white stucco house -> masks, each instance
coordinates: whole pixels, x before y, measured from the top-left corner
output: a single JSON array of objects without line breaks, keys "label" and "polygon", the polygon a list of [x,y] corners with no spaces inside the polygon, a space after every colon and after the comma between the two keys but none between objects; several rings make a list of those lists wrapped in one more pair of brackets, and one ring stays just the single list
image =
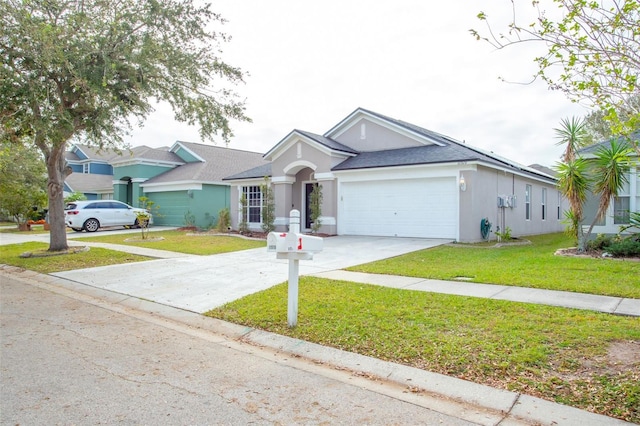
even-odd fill
[{"label": "white stucco house", "polygon": [[486,218],[492,223],[492,231],[486,238],[495,238],[495,231],[510,227],[513,237],[563,231],[563,199],[556,187],[556,180],[552,175],[531,167],[527,167],[435,132],[364,109],[358,108],[322,135],[300,130],[293,130],[269,150],[263,157],[270,163],[224,178],[231,186],[231,207],[232,225],[236,230],[242,218],[240,198],[244,193],[249,201],[245,213],[251,229],[260,230],[263,204],[260,188],[265,176],[270,177],[275,196],[277,230],[287,230],[289,211],[297,208],[301,213],[302,230],[310,230],[309,196],[314,185],[322,185],[323,200],[320,232],[325,234],[439,238],[463,242],[482,241],[481,221]]}]

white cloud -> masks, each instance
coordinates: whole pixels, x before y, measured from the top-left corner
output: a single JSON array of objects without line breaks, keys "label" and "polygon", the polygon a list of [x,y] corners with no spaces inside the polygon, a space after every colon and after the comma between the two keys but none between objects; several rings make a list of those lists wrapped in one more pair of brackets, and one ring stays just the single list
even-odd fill
[{"label": "white cloud", "polygon": [[[475,15],[487,5],[459,0],[437,3],[414,0],[397,0],[393,2],[364,2],[352,0],[309,2],[286,0],[219,0],[211,7],[230,21],[221,29],[232,36],[231,42],[223,46],[223,60],[250,73],[245,84],[236,88],[241,97],[247,99],[247,113],[254,123],[233,123],[235,136],[229,147],[265,152],[295,128],[318,133],[325,132],[357,107],[362,107],[442,133],[525,164],[539,163],[551,166],[562,152],[553,139],[553,130],[563,117],[585,114],[584,109],[568,101],[562,94],[549,91],[541,81],[528,85],[508,84],[498,80],[499,75],[523,83],[535,73],[534,47],[520,46],[502,51],[494,51],[488,44],[476,41],[467,30],[482,27]],[[166,146],[177,140],[199,141],[197,129],[171,121],[172,114],[167,106],[162,105],[130,142],[135,145]],[[511,2],[491,2],[492,11],[484,10],[492,17],[508,19]]]}]

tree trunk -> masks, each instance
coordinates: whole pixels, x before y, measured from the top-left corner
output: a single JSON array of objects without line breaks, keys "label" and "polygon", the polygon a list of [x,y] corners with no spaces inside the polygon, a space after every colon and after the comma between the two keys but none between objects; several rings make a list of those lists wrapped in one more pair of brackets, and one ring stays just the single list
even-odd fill
[{"label": "tree trunk", "polygon": [[48,184],[47,186],[49,205],[50,245],[48,251],[63,251],[68,249],[65,219],[64,204],[64,181],[70,172],[67,168],[64,155],[66,144],[62,143],[52,148],[48,155],[45,155],[48,175]]}]

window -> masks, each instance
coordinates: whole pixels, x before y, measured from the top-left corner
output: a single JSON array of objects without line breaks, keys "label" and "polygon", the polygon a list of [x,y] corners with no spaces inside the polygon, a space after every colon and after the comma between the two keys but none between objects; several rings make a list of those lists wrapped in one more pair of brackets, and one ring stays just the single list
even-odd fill
[{"label": "window", "polygon": [[262,192],[260,186],[249,186],[247,187],[243,187],[243,193],[246,198],[247,202],[247,213],[246,211],[247,222],[252,223],[261,223],[262,196]]},{"label": "window", "polygon": [[562,196],[560,192],[558,192],[557,214],[557,219],[560,220],[561,218],[561,210],[562,200]]},{"label": "window", "polygon": [[630,196],[619,196],[614,198],[614,224],[630,224]]},{"label": "window", "polygon": [[620,191],[617,197],[614,197],[613,209],[614,209],[613,215],[614,217],[614,224],[629,224],[630,220],[630,182],[625,182],[624,186]]},{"label": "window", "polygon": [[84,163],[83,166],[83,174],[87,174],[90,173],[90,164],[88,163]]},{"label": "window", "polygon": [[546,188],[542,188],[542,198],[541,202],[542,212],[542,220],[546,220],[547,214],[547,201],[546,203],[547,197],[547,192]]},{"label": "window", "polygon": [[526,185],[525,194],[525,219],[530,221],[531,217],[531,193],[532,189],[531,185]]}]

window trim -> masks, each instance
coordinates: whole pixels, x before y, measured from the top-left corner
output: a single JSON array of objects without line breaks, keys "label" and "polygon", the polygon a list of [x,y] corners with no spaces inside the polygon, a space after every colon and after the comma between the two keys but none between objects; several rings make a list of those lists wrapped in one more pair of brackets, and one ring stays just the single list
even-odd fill
[{"label": "window trim", "polygon": [[547,218],[547,190],[546,188],[542,188],[542,197],[541,201],[542,213],[542,219],[544,222]]},{"label": "window trim", "polygon": [[[256,224],[262,224],[262,211],[264,202],[263,197],[262,190],[260,185],[248,185],[242,187],[242,192],[245,196],[247,201],[247,205],[246,207],[247,211],[241,213],[246,213],[247,223]],[[256,219],[256,215],[258,220],[257,221],[251,219]]]}]

